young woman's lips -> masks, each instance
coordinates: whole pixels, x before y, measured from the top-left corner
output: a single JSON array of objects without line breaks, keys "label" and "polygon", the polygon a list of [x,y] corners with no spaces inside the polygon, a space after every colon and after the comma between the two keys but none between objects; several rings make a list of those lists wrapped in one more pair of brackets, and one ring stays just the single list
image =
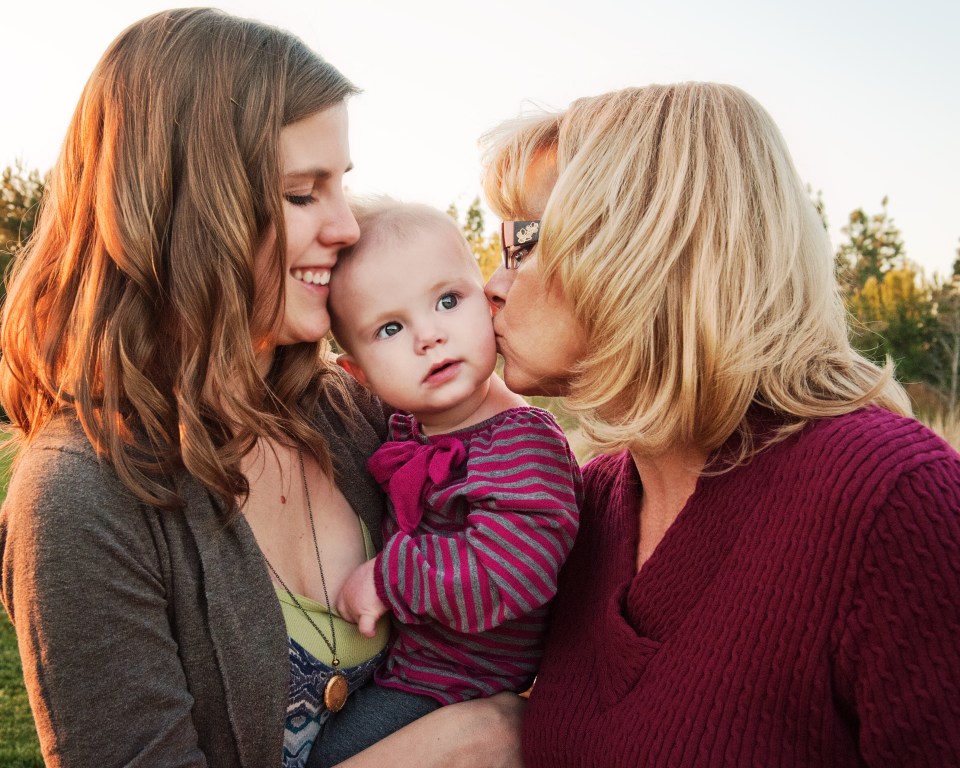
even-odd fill
[{"label": "young woman's lips", "polygon": [[462,364],[458,361],[449,360],[439,364],[433,367],[423,381],[427,384],[433,385],[445,383],[455,377],[459,371]]}]

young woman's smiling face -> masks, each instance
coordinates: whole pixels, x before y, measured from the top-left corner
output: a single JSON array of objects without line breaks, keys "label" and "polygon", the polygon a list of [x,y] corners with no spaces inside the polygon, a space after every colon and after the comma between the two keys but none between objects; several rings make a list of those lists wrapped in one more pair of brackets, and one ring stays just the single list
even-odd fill
[{"label": "young woman's smiling face", "polygon": [[[346,105],[338,104],[283,128],[280,135],[286,245],[283,286],[284,308],[273,330],[257,332],[258,354],[270,358],[275,346],[320,341],[329,330],[330,322],[327,307],[329,278],[339,250],[356,242],[359,236],[359,229],[346,201],[343,188],[344,174],[351,169]],[[266,287],[270,284],[275,233],[271,231],[261,246],[256,259],[257,301],[266,301],[272,294]]]}]

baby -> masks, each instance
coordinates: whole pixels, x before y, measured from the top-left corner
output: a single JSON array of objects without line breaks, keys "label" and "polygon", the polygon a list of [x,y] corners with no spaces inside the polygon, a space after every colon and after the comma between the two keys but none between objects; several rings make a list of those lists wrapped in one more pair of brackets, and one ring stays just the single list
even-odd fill
[{"label": "baby", "polygon": [[337,611],[369,637],[379,616],[392,611],[396,633],[386,661],[376,675],[378,699],[359,697],[329,722],[332,729],[354,720],[356,737],[369,728],[370,709],[391,708],[389,696],[414,696],[433,707],[505,691],[524,691],[538,669],[548,603],[555,594],[558,572],[574,542],[578,521],[580,471],[563,433],[549,412],[529,406],[494,373],[496,350],[490,308],[485,298],[480,270],[454,220],[433,208],[380,199],[355,209],[362,234],[359,243],[341,254],[331,280],[330,308],[334,335],[343,352],[339,364],[393,408],[387,441],[371,458],[367,467],[389,495],[391,513],[384,524],[384,549],[350,576],[336,600]]}]

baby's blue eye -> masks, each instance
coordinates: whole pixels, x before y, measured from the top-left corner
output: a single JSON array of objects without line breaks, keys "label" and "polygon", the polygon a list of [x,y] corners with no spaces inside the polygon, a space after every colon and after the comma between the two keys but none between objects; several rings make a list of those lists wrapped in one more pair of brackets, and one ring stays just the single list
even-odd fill
[{"label": "baby's blue eye", "polygon": [[388,322],[379,328],[377,332],[376,338],[381,339],[392,337],[402,330],[402,325],[397,322]]},{"label": "baby's blue eye", "polygon": [[437,304],[437,310],[447,310],[455,308],[459,303],[459,299],[457,295],[452,293],[442,295]]}]

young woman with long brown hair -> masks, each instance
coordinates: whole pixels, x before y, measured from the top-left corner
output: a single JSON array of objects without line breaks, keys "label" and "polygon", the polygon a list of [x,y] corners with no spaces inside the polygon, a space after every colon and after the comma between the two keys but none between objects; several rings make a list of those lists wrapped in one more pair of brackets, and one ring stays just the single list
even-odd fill
[{"label": "young woman with long brown hair", "polygon": [[[359,230],[344,198],[343,179],[351,167],[345,99],[357,89],[290,33],[208,9],[183,9],[156,14],[130,26],[108,49],[85,87],[49,185],[37,229],[13,273],[4,314],[0,390],[20,448],[0,522],[2,599],[16,629],[29,695],[47,765],[302,765],[328,718],[369,678],[385,647],[387,628],[366,639],[330,608],[347,574],[377,548],[384,501],[365,471],[365,460],[384,436],[385,413],[328,361],[327,283],[339,249],[355,242]],[[453,751],[468,764],[486,763],[488,728],[509,738],[517,704],[506,698],[440,710],[355,759],[358,766],[382,764],[383,749],[399,764],[448,764]],[[413,717],[411,713],[385,713],[378,732],[387,733]]]}]

